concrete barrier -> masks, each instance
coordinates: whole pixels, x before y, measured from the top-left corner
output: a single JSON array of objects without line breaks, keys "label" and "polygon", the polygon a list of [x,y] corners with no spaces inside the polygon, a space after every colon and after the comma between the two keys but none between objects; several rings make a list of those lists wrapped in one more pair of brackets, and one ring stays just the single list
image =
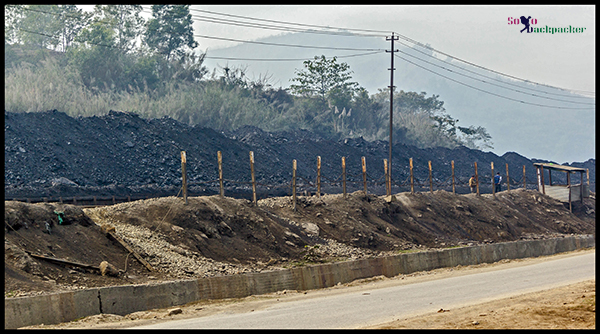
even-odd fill
[{"label": "concrete barrier", "polygon": [[595,239],[592,235],[539,240],[519,241],[394,255],[394,256],[298,267],[286,270],[280,270],[168,282],[164,283],[97,288],[30,297],[5,298],[5,329],[10,329],[39,324],[53,324],[70,321],[83,317],[102,313],[124,315],[134,312],[180,305],[204,299],[238,298],[285,290],[306,290],[330,287],[338,283],[346,283],[359,279],[383,275],[390,277],[397,275],[446,267],[462,266],[496,262],[503,259],[514,259],[550,255],[585,248],[595,247]]},{"label": "concrete barrier", "polygon": [[9,329],[38,324],[52,324],[71,321],[83,317],[100,313],[99,310],[100,301],[97,288],[82,290],[28,297],[18,298],[5,298],[5,329]]}]

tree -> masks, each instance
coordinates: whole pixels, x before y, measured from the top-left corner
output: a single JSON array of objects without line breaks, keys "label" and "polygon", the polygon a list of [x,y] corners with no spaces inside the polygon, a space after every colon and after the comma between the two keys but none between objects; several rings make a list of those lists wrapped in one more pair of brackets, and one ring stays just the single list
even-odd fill
[{"label": "tree", "polygon": [[290,85],[290,90],[295,94],[307,97],[315,97],[319,99],[323,105],[328,102],[341,108],[346,107],[352,99],[359,83],[349,81],[352,78],[348,63],[338,63],[336,57],[328,59],[323,55],[321,57],[315,56],[313,60],[307,60],[303,62],[305,70],[296,70],[296,77],[291,79],[295,84]]},{"label": "tree", "polygon": [[85,12],[74,5],[60,5],[58,8],[59,12],[57,17],[59,21],[60,36],[61,38],[59,44],[61,46],[62,52],[66,52],[72,45],[80,31],[89,24],[91,14]]},{"label": "tree", "polygon": [[174,57],[183,57],[186,52],[186,48],[193,49],[197,47],[198,43],[194,40],[191,14],[189,12],[189,5],[152,5],[152,14],[153,18],[148,21],[145,37],[145,41],[150,48],[156,52],[163,55],[168,61]]},{"label": "tree", "polygon": [[[399,141],[422,148],[435,147],[439,146],[453,148],[459,145],[464,145],[470,148],[484,148],[491,147],[491,137],[483,127],[462,127],[458,125],[459,120],[455,119],[446,112],[443,101],[439,100],[439,95],[426,96],[426,92],[417,93],[400,91],[394,94],[394,130],[400,132],[400,136],[393,135]],[[376,101],[389,104],[389,89],[385,89],[374,95]]]},{"label": "tree", "polygon": [[486,129],[480,126],[470,126],[467,128],[458,126],[458,130],[463,134],[462,144],[467,147],[473,149],[477,149],[481,150],[486,149],[493,149],[493,144],[491,141],[491,137],[488,133]]},{"label": "tree", "polygon": [[24,5],[5,5],[5,44],[12,44],[17,42],[18,23],[22,18]]},{"label": "tree", "polygon": [[144,27],[144,19],[139,15],[143,8],[141,5],[96,5],[94,10],[97,20],[101,21],[105,24],[109,25],[115,32],[115,46],[125,52],[130,52],[135,48],[136,38],[142,34]]},{"label": "tree", "polygon": [[22,16],[15,26],[16,30],[16,38],[25,44],[35,46],[39,48],[49,48],[54,49],[60,42],[59,36],[61,30],[60,20],[55,16],[59,13],[59,9],[57,5],[29,5],[22,7]]},{"label": "tree", "polygon": [[111,87],[115,82],[119,82],[117,75],[122,72],[119,59],[121,53],[115,46],[115,33],[110,26],[103,24],[103,22],[97,20],[81,31],[76,40],[81,44],[78,47],[70,49],[68,53],[70,63],[76,66],[80,73],[84,84],[89,88],[100,88]]}]

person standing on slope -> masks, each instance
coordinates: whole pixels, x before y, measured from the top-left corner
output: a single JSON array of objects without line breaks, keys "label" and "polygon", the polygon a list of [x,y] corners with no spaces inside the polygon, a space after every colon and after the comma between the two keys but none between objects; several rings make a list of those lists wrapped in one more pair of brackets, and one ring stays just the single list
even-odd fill
[{"label": "person standing on slope", "polygon": [[471,193],[476,193],[476,189],[477,183],[474,175],[473,174],[469,180],[469,185],[471,189]]},{"label": "person standing on slope", "polygon": [[501,190],[501,186],[502,176],[501,178],[499,171],[496,176],[494,178],[495,192],[500,192]]}]

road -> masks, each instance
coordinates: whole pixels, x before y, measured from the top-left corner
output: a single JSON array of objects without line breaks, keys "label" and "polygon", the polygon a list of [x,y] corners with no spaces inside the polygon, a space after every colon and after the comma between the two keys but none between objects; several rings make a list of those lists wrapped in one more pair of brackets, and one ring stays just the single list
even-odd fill
[{"label": "road", "polygon": [[303,329],[346,328],[357,328],[391,321],[395,319],[471,305],[530,292],[543,290],[595,278],[595,251],[583,254],[548,260],[543,262],[508,268],[500,266],[495,270],[408,284],[379,287],[375,285],[370,289],[351,290],[345,293],[303,298],[273,303],[267,306],[243,311],[227,311],[197,318],[169,321],[131,328],[138,329]]}]

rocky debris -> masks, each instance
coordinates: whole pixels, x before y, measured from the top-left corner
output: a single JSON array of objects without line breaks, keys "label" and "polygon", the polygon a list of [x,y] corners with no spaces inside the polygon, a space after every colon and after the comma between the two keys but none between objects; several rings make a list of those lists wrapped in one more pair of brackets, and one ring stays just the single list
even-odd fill
[{"label": "rocky debris", "polygon": [[183,313],[182,309],[180,308],[172,308],[174,309],[170,309],[167,311],[167,315],[169,316],[173,316],[174,315]]},{"label": "rocky debris", "polygon": [[[255,151],[255,168],[259,197],[289,195],[293,159],[297,160],[298,168],[297,172],[299,191],[313,191],[317,172],[317,155],[322,157],[322,173],[323,191],[327,193],[341,193],[341,158],[346,157],[348,192],[362,189],[361,156],[366,158],[370,193],[383,194],[383,159],[388,157],[388,143],[384,141],[368,142],[361,138],[354,138],[332,141],[304,130],[270,133],[254,127],[244,127],[231,132],[218,132],[211,129],[183,124],[167,117],[159,119],[143,119],[134,113],[114,111],[102,116],[72,118],[64,113],[55,110],[46,112],[24,113],[5,112],[5,198],[45,197],[155,195],[167,196],[177,194],[181,183],[180,151],[187,151],[187,171],[190,195],[210,195],[218,193],[218,176],[217,152],[222,150],[226,195],[249,198],[251,189],[247,184],[250,180],[249,151]],[[457,191],[464,193],[469,191],[466,183],[473,171],[473,161],[478,163],[482,192],[492,192],[485,180],[491,178],[490,162],[494,162],[504,176],[504,165],[508,162],[514,187],[522,185],[522,166],[525,165],[530,187],[536,178],[532,163],[546,161],[527,158],[511,151],[501,156],[463,147],[452,149],[438,148],[424,149],[398,144],[393,146],[392,176],[398,186],[394,192],[408,191],[409,159],[413,157],[414,175],[419,189],[428,190],[428,161],[432,161],[434,189],[449,189],[451,174],[450,162],[454,159],[456,179],[460,186]],[[595,158],[571,165],[590,169],[591,189],[595,192]],[[554,182],[565,182],[563,173],[558,173],[552,177]]]},{"label": "rocky debris", "polygon": [[120,273],[118,269],[114,266],[106,261],[102,261],[99,266],[100,272],[102,276],[104,276],[108,275],[117,277]]},{"label": "rocky debris", "polygon": [[[170,197],[142,200],[101,207],[82,209],[76,206],[53,203],[30,204],[12,201],[5,201],[5,296],[10,297],[110,285],[135,284],[176,279],[206,277],[283,269],[303,265],[392,255],[407,252],[517,240],[538,239],[576,234],[595,234],[595,200],[587,199],[582,203],[576,202],[571,213],[566,205],[535,191],[518,189],[493,195],[457,195],[443,191],[420,193],[397,193],[395,202],[387,202],[383,196],[366,195],[359,191],[347,195],[299,196],[295,211],[290,197],[260,199],[256,205],[248,200],[217,196],[189,197],[187,206],[181,198]],[[32,258],[27,252],[59,258],[78,263],[104,263],[104,275],[78,267],[70,267]],[[117,241],[107,237],[107,232],[115,233],[154,268],[151,272]],[[51,235],[44,232],[44,221],[54,223]],[[58,224],[57,212],[63,211],[65,224]]]}]

